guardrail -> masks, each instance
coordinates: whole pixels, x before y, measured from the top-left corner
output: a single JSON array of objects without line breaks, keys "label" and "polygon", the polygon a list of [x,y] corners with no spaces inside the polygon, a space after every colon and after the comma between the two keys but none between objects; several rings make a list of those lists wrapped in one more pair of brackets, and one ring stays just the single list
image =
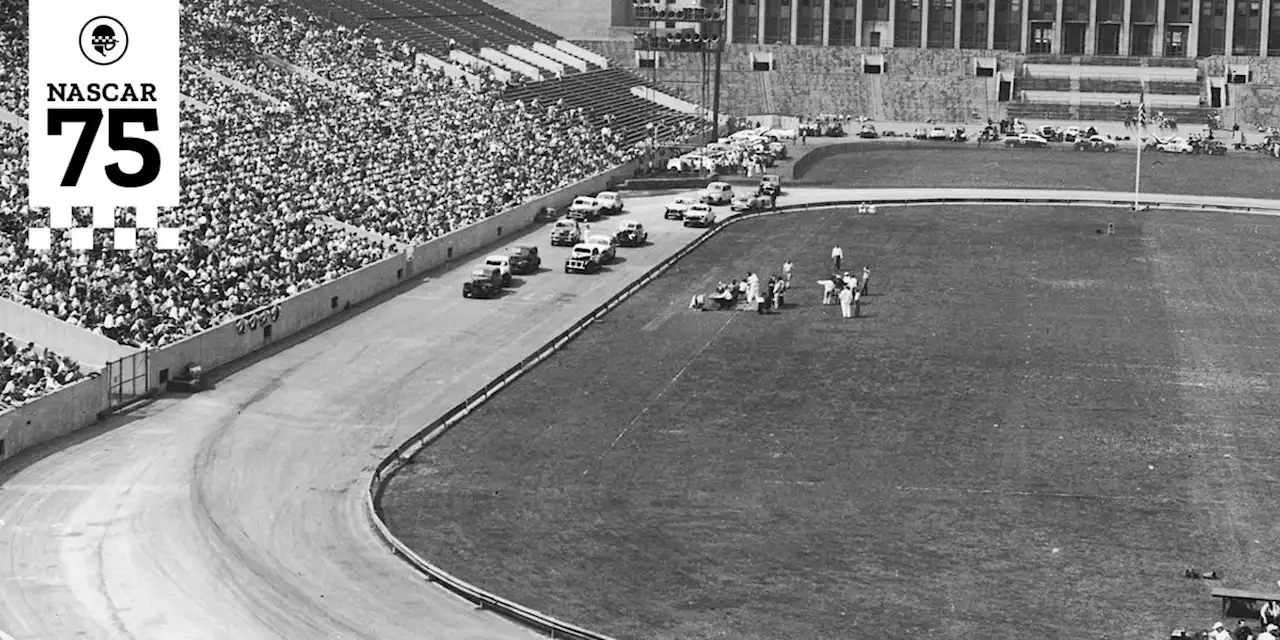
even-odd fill
[{"label": "guardrail", "polygon": [[[1119,200],[1112,194],[1099,194],[1094,198],[1083,192],[1078,197],[1056,198],[1048,192],[1042,197],[1031,196],[969,195],[889,198],[879,197],[856,201],[845,200],[781,206],[767,211],[733,214],[651,269],[516,365],[503,372],[466,400],[454,407],[399,446],[375,467],[365,499],[365,511],[379,537],[399,556],[428,578],[483,609],[492,610],[556,638],[579,640],[615,640],[609,636],[585,629],[487,592],[452,575],[418,555],[392,534],[383,520],[378,503],[389,479],[416,455],[506,386],[537,366],[635,293],[663,274],[672,266],[734,223],[768,215],[851,207],[871,203],[879,207],[898,207],[949,204],[1039,205],[1044,206],[1081,204],[1130,208],[1134,205],[1133,199]],[[1148,208],[1280,215],[1280,200],[1271,208],[1162,201],[1175,198],[1162,194],[1155,199],[1138,198],[1139,205]]]}]

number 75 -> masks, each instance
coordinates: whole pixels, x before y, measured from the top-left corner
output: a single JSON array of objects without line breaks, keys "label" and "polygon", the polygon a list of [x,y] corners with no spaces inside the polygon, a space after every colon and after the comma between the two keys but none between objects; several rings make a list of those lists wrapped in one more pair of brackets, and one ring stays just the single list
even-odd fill
[{"label": "number 75", "polygon": [[[118,108],[108,110],[108,143],[111,150],[135,152],[142,158],[142,167],[135,173],[127,173],[120,168],[119,163],[113,163],[105,168],[105,172],[111,183],[123,188],[139,188],[149,185],[158,177],[162,162],[159,150],[148,140],[126,136],[123,125],[131,123],[142,124],[145,131],[158,131],[157,109]],[[103,109],[49,109],[48,114],[48,135],[62,135],[64,124],[78,122],[84,124],[61,183],[62,187],[76,187],[80,179],[103,118]]]}]

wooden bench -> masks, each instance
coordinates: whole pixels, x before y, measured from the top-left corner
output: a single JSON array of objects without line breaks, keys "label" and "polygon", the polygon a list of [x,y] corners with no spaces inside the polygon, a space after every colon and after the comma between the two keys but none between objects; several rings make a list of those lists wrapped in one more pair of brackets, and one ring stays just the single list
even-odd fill
[{"label": "wooden bench", "polygon": [[1256,617],[1261,610],[1262,605],[1268,602],[1280,602],[1280,593],[1226,588],[1214,588],[1211,593],[1213,597],[1222,599],[1222,605],[1223,617],[1229,617],[1228,612],[1233,610],[1250,612],[1251,616],[1235,616],[1239,617]]}]

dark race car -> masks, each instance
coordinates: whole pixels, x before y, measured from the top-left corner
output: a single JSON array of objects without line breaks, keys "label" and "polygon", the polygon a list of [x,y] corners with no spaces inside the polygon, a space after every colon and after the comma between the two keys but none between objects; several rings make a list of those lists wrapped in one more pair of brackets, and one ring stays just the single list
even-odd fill
[{"label": "dark race car", "polygon": [[515,245],[507,249],[507,254],[509,258],[512,273],[519,275],[525,275],[535,273],[538,271],[541,265],[541,260],[536,246],[528,245]]},{"label": "dark race car", "polygon": [[496,267],[482,266],[473,270],[470,279],[463,284],[463,298],[479,298],[484,299],[496,297],[502,289],[502,278],[500,270]]}]

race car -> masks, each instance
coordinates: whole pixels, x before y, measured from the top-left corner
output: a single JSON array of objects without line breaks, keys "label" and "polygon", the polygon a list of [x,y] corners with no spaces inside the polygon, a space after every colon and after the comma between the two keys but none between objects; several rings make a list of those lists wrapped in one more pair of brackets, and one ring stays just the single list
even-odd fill
[{"label": "race car", "polygon": [[565,264],[565,273],[594,273],[599,271],[602,265],[599,246],[583,243],[579,243],[574,246]]},{"label": "race car", "polygon": [[680,197],[673,202],[667,205],[664,212],[664,219],[683,220],[685,214],[691,206],[697,203],[696,198]]},{"label": "race car", "polygon": [[928,131],[927,140],[938,141],[948,140],[949,136],[945,128],[938,126],[934,126]]},{"label": "race car", "polygon": [[469,280],[463,283],[462,293],[464,298],[492,298],[499,294],[502,288],[502,277],[498,267],[482,266],[475,268],[472,272]]},{"label": "race car", "polygon": [[743,194],[739,194],[734,197],[730,207],[733,212],[753,212],[767,209],[772,202],[772,198],[765,195]]},{"label": "race car", "polygon": [[684,213],[683,224],[686,227],[709,227],[714,225],[716,220],[716,214],[709,204],[694,204]]},{"label": "race car", "polygon": [[879,134],[874,125],[870,124],[863,124],[860,128],[858,135],[859,138],[866,139],[875,139],[879,138]]},{"label": "race car", "polygon": [[1073,148],[1077,151],[1088,151],[1109,153],[1115,151],[1117,147],[1114,141],[1109,140],[1102,136],[1094,136],[1087,139],[1081,138],[1074,143]]},{"label": "race car", "polygon": [[601,212],[607,215],[615,215],[623,213],[624,209],[624,202],[623,198],[618,192],[610,191],[605,191],[598,193],[595,199],[600,206]]},{"label": "race car", "polygon": [[615,236],[607,233],[598,233],[589,235],[585,238],[584,243],[600,247],[601,251],[600,258],[602,263],[609,263],[616,259],[616,254],[617,242]]},{"label": "race car", "polygon": [[624,220],[619,223],[615,237],[619,246],[626,247],[639,247],[644,246],[647,242],[647,232],[640,222],[632,220]]},{"label": "race car", "polygon": [[520,244],[507,248],[507,255],[509,259],[512,272],[521,275],[536,273],[541,265],[541,260],[536,246]]},{"label": "race car", "polygon": [[601,205],[595,198],[587,196],[578,196],[571,204],[566,216],[572,220],[590,222],[598,220],[602,214],[602,209]]},{"label": "race car", "polygon": [[550,234],[551,246],[573,246],[582,240],[582,230],[580,226],[576,221],[565,218],[557,221],[551,230]]},{"label": "race car", "polygon": [[1004,144],[1009,147],[1042,148],[1048,147],[1049,142],[1037,134],[1027,133],[1011,136],[1004,139]]},{"label": "race car", "polygon": [[1167,141],[1157,144],[1157,149],[1162,152],[1168,153],[1191,154],[1195,151],[1192,145],[1185,140],[1180,138],[1173,138]]},{"label": "race car", "polygon": [[705,189],[700,197],[700,202],[711,205],[728,205],[732,202],[733,193],[732,186],[724,182],[711,182]]}]

